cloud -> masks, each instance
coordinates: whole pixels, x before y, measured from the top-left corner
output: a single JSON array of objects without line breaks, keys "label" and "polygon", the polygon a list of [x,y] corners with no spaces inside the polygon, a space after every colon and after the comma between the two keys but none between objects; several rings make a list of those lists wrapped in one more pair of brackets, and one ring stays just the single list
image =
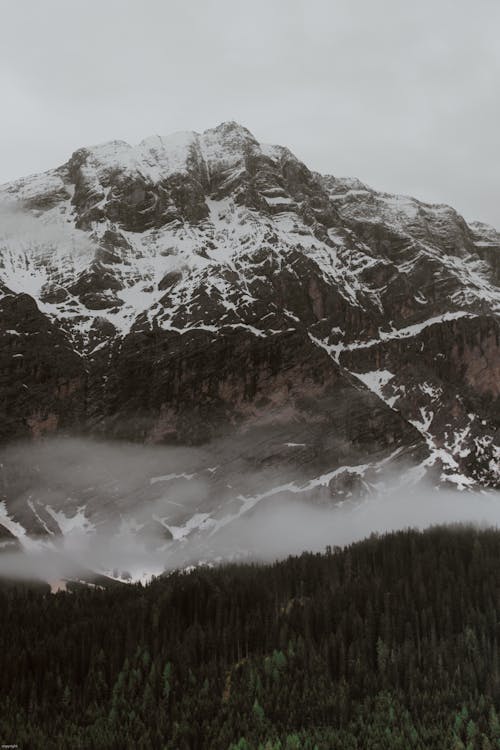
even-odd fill
[{"label": "cloud", "polygon": [[3,245],[22,247],[26,251],[45,253],[49,251],[68,254],[80,255],[95,251],[96,247],[85,232],[76,229],[70,224],[55,220],[40,219],[25,210],[21,202],[14,201],[0,202],[0,250]]},{"label": "cloud", "polygon": [[[270,561],[307,550],[323,551],[327,545],[345,545],[372,534],[410,527],[422,529],[434,524],[465,523],[500,525],[500,492],[456,492],[422,483],[409,487],[401,480],[402,472],[387,472],[379,477],[377,493],[363,498],[353,498],[340,504],[309,494],[307,501],[297,492],[268,493],[250,510],[225,525],[216,523],[241,508],[241,502],[224,503],[222,489],[228,487],[228,467],[217,484],[211,483],[214,456],[208,450],[146,446],[88,440],[60,439],[36,444],[16,444],[4,450],[1,456],[3,483],[10,495],[7,514],[0,509],[0,523],[17,532],[37,519],[52,532],[60,526],[64,534],[20,536],[22,548],[14,552],[6,545],[0,555],[0,576],[11,578],[35,578],[52,582],[68,578],[90,578],[93,571],[109,574],[129,572],[133,579],[145,580],[166,570],[195,564],[233,559]],[[241,488],[258,493],[269,478],[256,471],[246,470],[232,490],[234,499]],[[232,464],[228,446],[225,455],[219,445],[218,462]],[[169,530],[182,529],[178,539],[171,540]],[[281,485],[288,479],[282,474],[277,482]],[[188,534],[192,518],[195,532]]]}]

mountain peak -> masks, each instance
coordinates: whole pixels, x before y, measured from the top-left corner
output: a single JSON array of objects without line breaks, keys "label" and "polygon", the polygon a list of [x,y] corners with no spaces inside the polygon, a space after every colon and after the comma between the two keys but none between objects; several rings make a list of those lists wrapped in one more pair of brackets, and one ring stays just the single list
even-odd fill
[{"label": "mountain peak", "polygon": [[69,161],[70,169],[85,163],[87,176],[89,170],[95,173],[95,180],[99,183],[108,173],[117,171],[130,174],[140,174],[155,183],[173,174],[187,172],[190,158],[196,150],[205,162],[220,161],[233,162],[241,158],[247,145],[259,146],[258,142],[248,129],[234,121],[226,121],[200,134],[194,131],[177,131],[167,135],[152,135],[133,145],[121,140],[114,140],[78,149],[72,155]]},{"label": "mountain peak", "polygon": [[212,132],[228,134],[231,133],[243,135],[251,138],[255,140],[255,138],[251,132],[245,127],[239,123],[233,120],[220,122],[220,124],[213,128],[208,129],[203,133],[210,133]]},{"label": "mountain peak", "polygon": [[202,144],[208,145],[210,147],[216,146],[223,149],[229,147],[233,150],[248,144],[258,145],[258,141],[248,129],[234,121],[221,122],[217,127],[215,127],[204,131],[201,137]]}]

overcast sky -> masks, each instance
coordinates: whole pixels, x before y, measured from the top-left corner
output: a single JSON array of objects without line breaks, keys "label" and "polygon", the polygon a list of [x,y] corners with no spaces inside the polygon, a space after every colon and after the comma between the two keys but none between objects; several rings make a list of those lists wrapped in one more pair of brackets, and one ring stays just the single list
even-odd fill
[{"label": "overcast sky", "polygon": [[0,182],[62,164],[77,147],[119,138],[134,143],[150,135],[189,129],[200,131],[232,118],[249,128],[260,141],[286,145],[311,168],[326,173],[356,176],[376,188],[415,195],[425,200],[451,203],[467,217],[500,225],[500,0],[81,0],[0,0]]}]

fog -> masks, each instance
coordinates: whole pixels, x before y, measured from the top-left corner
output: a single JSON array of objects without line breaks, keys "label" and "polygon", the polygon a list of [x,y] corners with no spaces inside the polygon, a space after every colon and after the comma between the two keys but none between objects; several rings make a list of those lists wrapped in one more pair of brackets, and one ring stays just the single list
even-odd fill
[{"label": "fog", "polygon": [[[0,473],[6,500],[0,503],[0,528],[9,530],[19,541],[5,535],[0,550],[0,576],[12,579],[36,579],[53,583],[65,579],[91,580],[94,572],[143,582],[165,571],[203,563],[215,563],[225,560],[249,560],[270,561],[307,550],[323,551],[327,545],[342,546],[371,535],[409,527],[422,529],[435,524],[464,523],[500,526],[500,493],[496,491],[460,492],[433,486],[428,478],[410,486],[409,481],[416,474],[403,465],[388,464],[376,477],[363,496],[332,498],[325,486],[306,493],[307,477],[282,466],[279,475],[260,472],[248,462],[245,471],[227,446],[219,445],[210,450],[145,446],[84,440],[60,439],[36,444],[9,446],[1,455]],[[255,502],[242,513],[253,489]]]},{"label": "fog", "polygon": [[27,212],[26,208],[22,203],[15,201],[0,202],[0,245],[4,243],[17,245],[26,250],[42,252],[53,251],[69,253],[77,255],[95,252],[96,246],[84,231],[76,229],[69,223],[63,223],[59,217],[59,221],[53,221],[37,218],[37,216]]}]

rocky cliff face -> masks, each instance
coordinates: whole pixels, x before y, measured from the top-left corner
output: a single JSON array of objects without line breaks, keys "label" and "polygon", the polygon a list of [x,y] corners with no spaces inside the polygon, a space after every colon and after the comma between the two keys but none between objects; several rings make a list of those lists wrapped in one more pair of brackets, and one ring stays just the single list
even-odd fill
[{"label": "rocky cliff face", "polygon": [[0,389],[2,406],[1,443],[65,433],[159,444],[209,446],[230,438],[236,453],[243,444],[251,469],[299,467],[305,481],[328,474],[327,493],[335,500],[352,487],[353,466],[372,467],[385,457],[402,457],[421,474],[463,486],[499,486],[500,350],[499,232],[481,223],[468,224],[452,208],[376,192],[357,180],[314,174],[286,148],[259,144],[249,131],[233,122],[202,133],[184,133],[147,139],[135,147],[120,141],[78,150],[62,167],[3,186],[0,191]]}]

